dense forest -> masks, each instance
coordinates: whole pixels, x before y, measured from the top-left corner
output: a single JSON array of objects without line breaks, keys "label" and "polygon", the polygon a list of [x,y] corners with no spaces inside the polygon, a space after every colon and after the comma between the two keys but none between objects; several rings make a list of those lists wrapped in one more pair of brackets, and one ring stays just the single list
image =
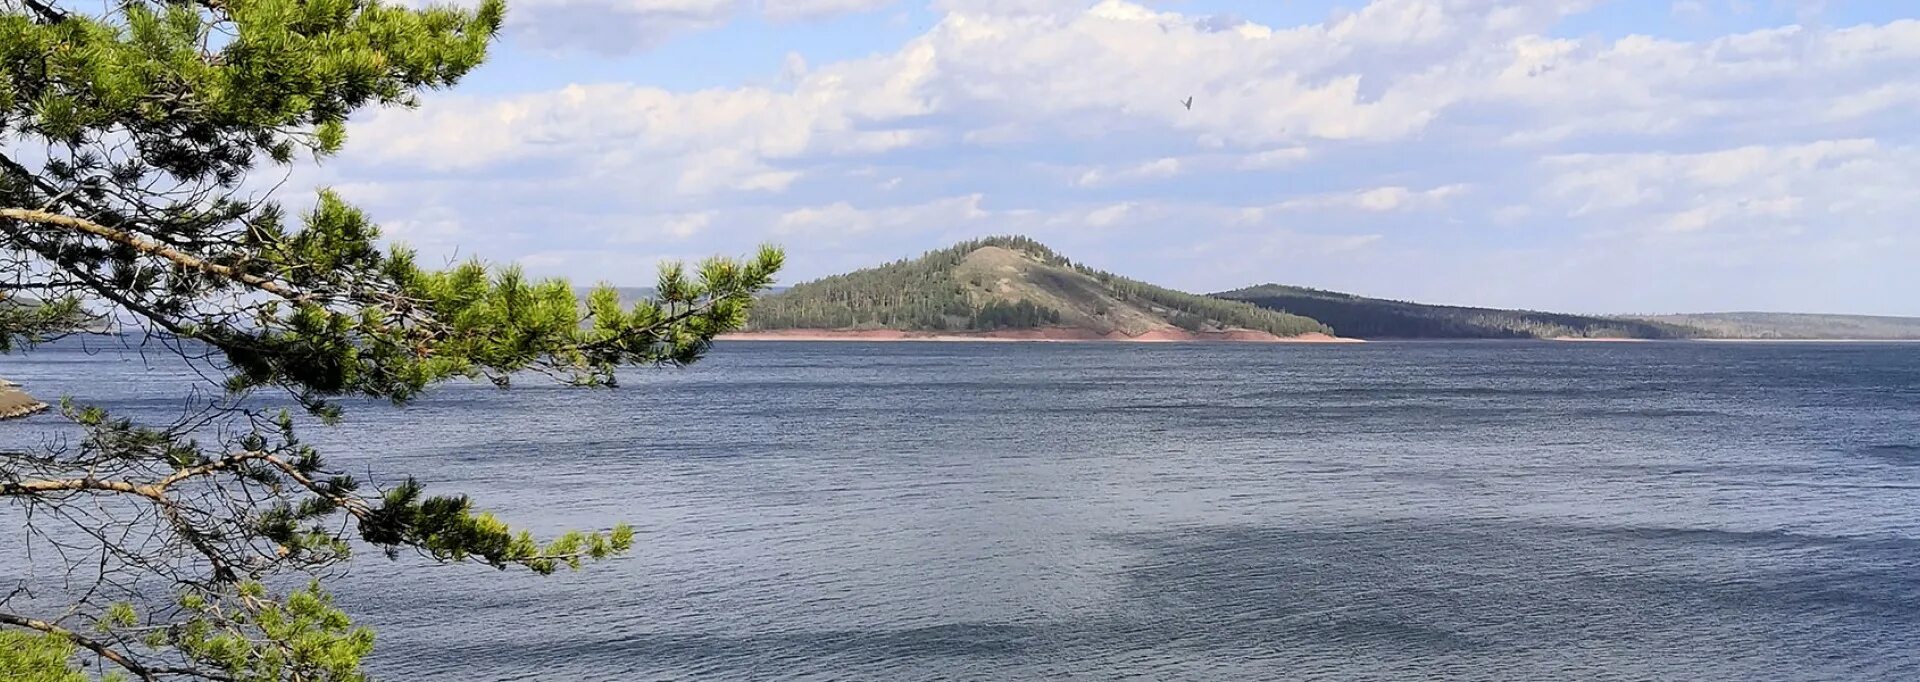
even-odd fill
[{"label": "dense forest", "polygon": [[[1261,309],[1253,305],[1166,289],[1077,264],[1031,238],[1009,236],[974,240],[877,267],[820,279],[760,300],[749,323],[751,329],[893,329],[909,331],[985,331],[1062,325],[1137,334],[1156,324],[1191,330],[1248,329],[1288,336],[1331,331],[1313,319]],[[1020,254],[1018,258],[996,258],[996,252]]]},{"label": "dense forest", "polygon": [[1343,336],[1362,338],[1469,338],[1473,339],[1610,338],[1673,339],[1701,336],[1700,329],[1659,321],[1597,317],[1515,310],[1431,305],[1371,298],[1315,289],[1269,284],[1213,295],[1223,299],[1248,302],[1269,309],[1303,315],[1325,322]]}]

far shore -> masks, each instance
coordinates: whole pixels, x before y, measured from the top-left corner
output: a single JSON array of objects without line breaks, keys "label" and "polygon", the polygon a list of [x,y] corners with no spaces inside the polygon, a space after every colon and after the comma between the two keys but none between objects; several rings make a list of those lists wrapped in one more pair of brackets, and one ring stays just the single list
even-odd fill
[{"label": "far shore", "polygon": [[1157,330],[1137,335],[1127,335],[1119,333],[1101,334],[1088,330],[1064,328],[1046,328],[981,332],[912,332],[896,330],[859,330],[803,329],[744,332],[722,335],[716,340],[727,341],[886,342],[998,342],[1007,343],[1030,342],[1079,343],[1263,343],[1324,344],[1365,343],[1361,340],[1337,337],[1321,333],[1284,337],[1261,331],[1240,329],[1206,332],[1191,332],[1183,330]]},{"label": "far shore", "polygon": [[1722,343],[1920,343],[1920,339],[1909,338],[1881,339],[1834,338],[1829,339],[1785,338],[1701,338],[1692,340]]},{"label": "far shore", "polygon": [[1536,342],[1599,343],[1656,343],[1697,342],[1765,344],[1770,343],[1920,343],[1920,339],[1737,339],[1715,338],[1671,339],[1557,337],[1529,339],[1417,338],[1358,339],[1317,333],[1288,337],[1250,330],[1233,330],[1213,332],[1189,332],[1182,330],[1161,330],[1131,337],[1117,333],[1104,335],[1086,330],[1063,328],[988,331],[984,332],[913,332],[894,330],[798,329],[730,333],[716,338],[721,341],[786,342],[982,342],[1005,343],[1255,343],[1278,344],[1354,344],[1380,342]]}]

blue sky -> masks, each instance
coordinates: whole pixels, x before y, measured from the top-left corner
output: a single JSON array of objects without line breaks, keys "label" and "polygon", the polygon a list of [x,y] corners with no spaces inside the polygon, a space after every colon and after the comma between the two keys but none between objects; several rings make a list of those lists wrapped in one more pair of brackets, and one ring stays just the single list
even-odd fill
[{"label": "blue sky", "polygon": [[789,249],[788,283],[892,260],[981,234],[1025,233],[1095,266],[1198,292],[1276,281],[1415,300],[1592,312],[1767,310],[1920,314],[1920,98],[1920,4],[1853,0],[519,0],[488,66],[414,110],[382,110],[358,116],[343,156],[296,172],[292,187],[331,185],[374,213],[391,235],[434,258],[481,257],[583,282],[647,284],[658,261],[746,251],[766,241]]}]

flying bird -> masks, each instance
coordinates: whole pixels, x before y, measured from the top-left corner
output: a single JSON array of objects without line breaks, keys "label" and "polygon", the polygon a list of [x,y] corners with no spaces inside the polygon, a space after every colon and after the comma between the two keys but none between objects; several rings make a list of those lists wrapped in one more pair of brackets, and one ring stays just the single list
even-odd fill
[{"label": "flying bird", "polygon": [[1194,99],[1190,96],[1181,102],[1188,111],[1191,111]]}]

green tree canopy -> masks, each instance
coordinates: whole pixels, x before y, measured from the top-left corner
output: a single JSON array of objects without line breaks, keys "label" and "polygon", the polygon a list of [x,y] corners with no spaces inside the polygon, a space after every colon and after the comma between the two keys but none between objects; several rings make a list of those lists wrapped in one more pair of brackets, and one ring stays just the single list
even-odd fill
[{"label": "green tree canopy", "polygon": [[[539,541],[480,511],[465,496],[429,496],[416,480],[364,482],[328,469],[326,456],[296,436],[297,414],[263,411],[247,398],[264,390],[293,397],[301,409],[330,423],[341,418],[338,398],[357,396],[407,402],[438,381],[482,377],[500,384],[529,371],[577,385],[611,386],[620,366],[686,364],[699,358],[716,335],[736,328],[783,262],[779,250],[662,269],[654,298],[623,307],[610,287],[579,298],[565,281],[540,281],[475,261],[442,270],[423,269],[405,248],[383,248],[376,222],[338,196],[324,191],[307,211],[289,215],[259,179],[263,172],[329,156],[342,148],[349,114],[369,106],[410,106],[424,90],[450,87],[481,63],[504,15],[503,3],[417,9],[367,0],[130,0],[105,4],[36,0],[0,1],[0,351],[27,352],[86,313],[163,341],[225,388],[189,420],[148,425],[70,400],[61,411],[83,435],[64,447],[0,446],[0,499],[25,512],[33,536],[91,553],[33,555],[56,572],[87,575],[58,607],[31,614],[11,596],[0,600],[0,670],[5,679],[69,680],[79,662],[139,679],[360,681],[372,634],[333,607],[321,584],[302,577],[347,560],[356,545],[546,573],[627,550],[633,535],[624,526]],[[155,584],[175,592],[155,599]]]}]

